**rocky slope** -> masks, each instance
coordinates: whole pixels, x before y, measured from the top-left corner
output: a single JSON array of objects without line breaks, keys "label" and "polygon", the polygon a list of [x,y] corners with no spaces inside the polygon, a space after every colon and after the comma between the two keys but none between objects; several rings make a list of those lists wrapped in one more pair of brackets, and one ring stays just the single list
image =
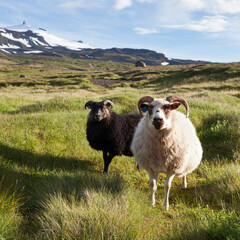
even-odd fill
[{"label": "rocky slope", "polygon": [[34,29],[24,21],[23,24],[6,28],[0,28],[0,52],[3,52],[7,54],[35,54],[55,56],[68,56],[73,58],[90,59],[119,62],[125,62],[134,63],[139,60],[143,61],[148,65],[171,65],[194,64],[204,64],[210,62],[202,61],[185,60],[168,58],[162,53],[158,53],[154,51],[145,49],[116,48],[104,49],[95,48],[88,44],[81,41],[71,41],[57,37],[49,33],[44,29],[40,28],[38,29]]}]

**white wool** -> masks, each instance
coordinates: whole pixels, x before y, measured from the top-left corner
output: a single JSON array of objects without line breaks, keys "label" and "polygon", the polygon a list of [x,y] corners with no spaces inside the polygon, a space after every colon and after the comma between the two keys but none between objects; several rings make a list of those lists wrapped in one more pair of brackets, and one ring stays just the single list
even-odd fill
[{"label": "white wool", "polygon": [[[152,119],[148,112],[144,116],[139,123],[135,131],[131,146],[131,149],[140,168],[144,168],[149,174],[153,205],[155,204],[155,191],[157,187],[156,184],[159,173],[167,173],[167,179],[165,185],[165,193],[164,210],[168,210],[168,196],[172,180],[174,176],[184,177],[183,182],[185,189],[186,185],[186,178],[185,176],[195,170],[200,164],[202,156],[202,149],[201,144],[196,134],[196,130],[190,120],[183,114],[173,109],[168,120],[167,118],[167,128],[160,130],[155,129],[152,124]],[[167,102],[161,98],[156,100],[150,104],[155,105],[160,103],[164,104]]]}]

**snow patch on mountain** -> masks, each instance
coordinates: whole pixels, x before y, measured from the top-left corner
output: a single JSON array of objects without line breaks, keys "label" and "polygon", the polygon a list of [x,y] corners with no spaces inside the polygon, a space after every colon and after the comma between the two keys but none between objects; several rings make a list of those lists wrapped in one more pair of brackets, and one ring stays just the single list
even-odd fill
[{"label": "snow patch on mountain", "polygon": [[43,52],[44,51],[39,51],[35,50],[37,51],[24,51],[25,54],[38,54]]},{"label": "snow patch on mountain", "polygon": [[0,45],[0,49],[19,49],[20,47],[15,45],[11,45],[11,44],[6,45],[2,44],[4,45]]},{"label": "snow patch on mountain", "polygon": [[[79,51],[85,48],[89,48],[94,49],[94,47],[87,43],[83,43],[82,41],[73,41],[64,39],[48,33],[45,29],[41,28],[37,29],[33,28],[28,24],[24,21],[22,25],[11,26],[4,29],[8,30],[12,31],[21,32],[24,36],[24,32],[30,31],[38,36],[43,38],[46,43],[41,42],[39,39],[33,37],[29,37],[29,38],[34,44],[43,46],[48,47],[46,46],[55,47],[64,47],[70,50]],[[29,44],[29,40],[24,39],[20,38],[14,38],[11,33],[7,33],[3,28],[2,30],[3,30],[0,34],[5,37],[12,40],[17,41],[19,41],[28,47],[33,47]]]},{"label": "snow patch on mountain", "polygon": [[65,47],[71,50],[80,50],[83,48],[95,48],[90,45],[86,43],[81,43],[76,41],[71,41],[58,37],[48,33],[45,31],[38,29],[40,30],[34,30],[34,32],[38,34],[38,35],[43,37],[44,39],[50,46],[55,47],[60,46]]},{"label": "snow patch on mountain", "polygon": [[12,54],[10,52],[4,49],[0,49],[2,51],[8,54]]},{"label": "snow patch on mountain", "polygon": [[29,37],[31,41],[35,43],[36,45],[47,46],[48,46],[48,45],[42,42],[38,39],[33,37]]},{"label": "snow patch on mountain", "polygon": [[31,47],[30,43],[29,45],[29,40],[22,38],[14,38],[12,34],[13,33],[0,33],[1,36],[2,34],[2,36],[7,38],[11,40],[20,42],[26,46],[27,47]]}]

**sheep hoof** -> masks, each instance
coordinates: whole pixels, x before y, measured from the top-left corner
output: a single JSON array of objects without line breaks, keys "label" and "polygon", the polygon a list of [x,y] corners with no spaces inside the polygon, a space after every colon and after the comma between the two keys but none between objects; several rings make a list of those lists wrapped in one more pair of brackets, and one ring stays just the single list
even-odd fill
[{"label": "sheep hoof", "polygon": [[163,211],[168,211],[169,209],[169,205],[165,205],[164,203],[163,207]]},{"label": "sheep hoof", "polygon": [[181,187],[182,190],[186,190],[187,188],[187,184],[182,184]]}]

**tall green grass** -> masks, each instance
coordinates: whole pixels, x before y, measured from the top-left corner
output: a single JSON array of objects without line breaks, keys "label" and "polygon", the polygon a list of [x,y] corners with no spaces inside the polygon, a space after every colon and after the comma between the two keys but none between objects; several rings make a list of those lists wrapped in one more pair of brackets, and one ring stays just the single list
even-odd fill
[{"label": "tall green grass", "polygon": [[[43,204],[44,210],[39,217],[40,229],[39,238],[60,239],[130,239],[145,238],[145,236],[140,233],[145,230],[149,235],[149,230],[145,227],[150,224],[144,222],[146,212],[142,209],[147,207],[145,198],[141,193],[136,193],[131,190],[124,190],[122,193],[114,194],[103,187],[97,191],[94,189],[86,189],[83,193],[82,199],[78,200],[70,195],[73,198],[69,200],[58,194],[52,196]],[[114,188],[118,186],[113,186]]]},{"label": "tall green grass", "polygon": [[[149,239],[239,239],[240,187],[240,167],[239,163],[240,131],[239,117],[240,113],[238,82],[231,77],[238,78],[238,64],[231,66],[201,66],[137,69],[111,71],[102,66],[90,73],[84,73],[87,80],[97,77],[134,80],[127,85],[114,86],[109,89],[100,89],[89,88],[87,93],[91,94],[96,91],[93,98],[83,93],[79,88],[69,91],[66,95],[66,86],[26,87],[9,87],[0,89],[0,175],[1,179],[0,196],[0,239]],[[138,171],[133,157],[115,157],[111,163],[109,177],[102,174],[103,166],[102,153],[91,149],[86,139],[86,125],[88,110],[84,109],[85,101],[108,99],[114,102],[114,110],[119,113],[137,112],[137,100],[144,95],[151,95],[155,97],[165,97],[173,94],[182,95],[190,104],[190,118],[195,126],[204,150],[203,160],[199,168],[187,177],[189,187],[184,191],[180,190],[181,179],[177,178],[173,180],[170,196],[170,209],[168,213],[162,212],[165,174],[160,174],[156,196],[157,204],[154,209],[150,204],[150,194],[147,174],[144,170]],[[79,73],[60,72],[51,68],[52,76],[61,76],[70,83]],[[40,65],[38,71],[40,78],[45,81],[54,80],[45,78],[49,72]],[[58,67],[66,67],[66,62],[55,59],[58,63],[50,63]],[[225,79],[231,88],[222,88],[220,93],[216,89],[224,86]],[[67,62],[72,68],[79,61]],[[10,66],[6,65],[10,75],[12,74]],[[43,63],[47,60],[34,59]],[[224,73],[224,78],[218,78]],[[23,67],[29,69],[28,64]],[[185,112],[181,106],[180,111]]]},{"label": "tall green grass", "polygon": [[21,204],[22,199],[21,199],[20,195],[16,194],[14,190],[12,189],[17,185],[13,186],[4,186],[4,179],[2,178],[0,182],[0,239],[17,239],[21,233],[20,228],[21,225],[23,221],[23,217],[21,215],[19,211]]}]

